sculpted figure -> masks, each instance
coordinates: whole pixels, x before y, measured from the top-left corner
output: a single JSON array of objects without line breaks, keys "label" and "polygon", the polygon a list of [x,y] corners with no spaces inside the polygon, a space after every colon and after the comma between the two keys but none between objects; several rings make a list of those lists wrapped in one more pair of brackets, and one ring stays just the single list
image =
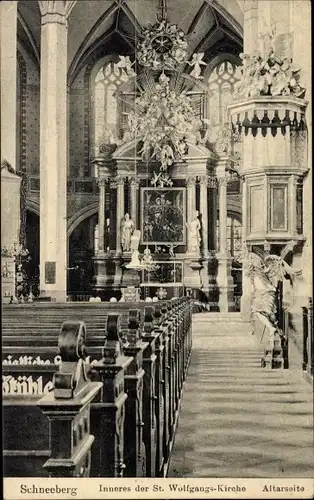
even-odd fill
[{"label": "sculpted figure", "polygon": [[132,234],[130,240],[130,247],[132,252],[131,261],[130,263],[126,265],[126,268],[133,268],[139,266],[140,266],[141,263],[139,259],[139,253],[138,249],[141,235],[140,231],[135,229]]},{"label": "sculpted figure", "polygon": [[289,252],[293,249],[293,243],[288,243],[285,248],[281,251],[281,255],[268,254],[264,253],[260,256],[252,252],[249,256],[249,274],[253,288],[252,312],[260,313],[267,317],[272,325],[276,325],[276,315],[277,311],[276,302],[276,292],[279,281],[285,283],[287,275],[292,282],[292,289],[295,277],[301,276],[303,270],[291,268],[284,259]]},{"label": "sculpted figure", "polygon": [[198,253],[200,250],[200,246],[201,238],[200,234],[201,226],[199,219],[199,212],[197,211],[196,210],[194,219],[187,225],[188,229],[188,244],[190,251]]},{"label": "sculpted figure", "polygon": [[121,243],[123,251],[127,252],[131,251],[131,237],[133,233],[134,229],[134,224],[128,213],[126,213],[122,222],[121,227]]}]

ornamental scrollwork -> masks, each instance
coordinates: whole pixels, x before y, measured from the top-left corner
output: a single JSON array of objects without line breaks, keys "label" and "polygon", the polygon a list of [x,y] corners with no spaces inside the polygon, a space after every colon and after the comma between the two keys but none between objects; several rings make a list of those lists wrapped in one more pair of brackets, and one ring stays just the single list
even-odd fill
[{"label": "ornamental scrollwork", "polygon": [[227,123],[224,123],[219,129],[218,131],[215,149],[216,153],[227,153],[229,152],[231,147],[232,135],[231,124]]}]

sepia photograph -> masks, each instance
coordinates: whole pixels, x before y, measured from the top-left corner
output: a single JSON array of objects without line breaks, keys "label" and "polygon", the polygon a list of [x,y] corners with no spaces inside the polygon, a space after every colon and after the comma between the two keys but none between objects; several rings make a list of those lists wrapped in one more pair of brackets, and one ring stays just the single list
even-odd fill
[{"label": "sepia photograph", "polygon": [[313,329],[312,200],[311,0],[1,0],[0,7],[1,165],[1,243],[3,467],[5,500],[119,499],[314,498],[313,395],[314,339]]}]

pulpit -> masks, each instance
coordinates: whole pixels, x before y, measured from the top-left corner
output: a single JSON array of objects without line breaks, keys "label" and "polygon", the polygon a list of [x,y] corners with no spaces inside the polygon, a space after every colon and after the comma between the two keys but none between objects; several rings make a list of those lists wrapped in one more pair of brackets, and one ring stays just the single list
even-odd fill
[{"label": "pulpit", "polygon": [[[306,100],[291,95],[287,96],[259,96],[235,102],[229,106],[233,132],[233,144],[236,149],[240,146],[241,161],[240,170],[243,181],[243,212],[246,216],[243,222],[243,241],[247,251],[262,249],[278,255],[290,241],[292,249],[304,243],[302,214],[303,196],[303,183],[307,170],[307,133],[305,121]],[[248,281],[244,286],[245,293],[242,297],[242,313],[250,316],[250,285]]]}]

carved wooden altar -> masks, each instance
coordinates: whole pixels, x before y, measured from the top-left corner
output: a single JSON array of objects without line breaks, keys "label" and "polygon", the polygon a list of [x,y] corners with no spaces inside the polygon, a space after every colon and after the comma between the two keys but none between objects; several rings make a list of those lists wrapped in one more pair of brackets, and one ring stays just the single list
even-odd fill
[{"label": "carved wooden altar", "polygon": [[[154,295],[159,287],[165,288],[169,298],[183,294],[186,287],[196,290],[201,290],[207,295],[217,287],[217,281],[213,278],[210,263],[215,246],[216,217],[208,212],[210,198],[219,185],[213,165],[213,153],[201,144],[195,145],[189,144],[187,154],[179,161],[174,162],[169,170],[171,175],[171,185],[153,185],[152,175],[157,166],[153,162],[145,163],[139,155],[139,145],[132,141],[116,149],[110,159],[95,158],[94,162],[98,165],[98,176],[100,188],[99,211],[99,240],[98,249],[94,258],[95,266],[95,286],[97,293],[107,300],[114,295],[119,299],[121,295],[121,288],[129,286],[141,286],[142,299]],[[136,227],[142,232],[139,247],[140,256],[148,248],[157,267],[155,273],[131,272],[125,266],[131,261],[131,252],[123,251],[121,243],[121,221],[127,212]],[[200,241],[199,248],[192,247],[189,229],[195,218],[197,210],[200,232]],[[229,282],[226,272],[225,288],[232,292],[233,284]],[[224,178],[227,163],[223,160],[219,168]],[[109,214],[110,223],[110,234],[106,234],[107,229],[106,218]],[[226,189],[223,201],[226,209]],[[104,242],[109,240],[109,251]],[[225,302],[228,311],[228,301],[233,302],[230,298]]]}]

